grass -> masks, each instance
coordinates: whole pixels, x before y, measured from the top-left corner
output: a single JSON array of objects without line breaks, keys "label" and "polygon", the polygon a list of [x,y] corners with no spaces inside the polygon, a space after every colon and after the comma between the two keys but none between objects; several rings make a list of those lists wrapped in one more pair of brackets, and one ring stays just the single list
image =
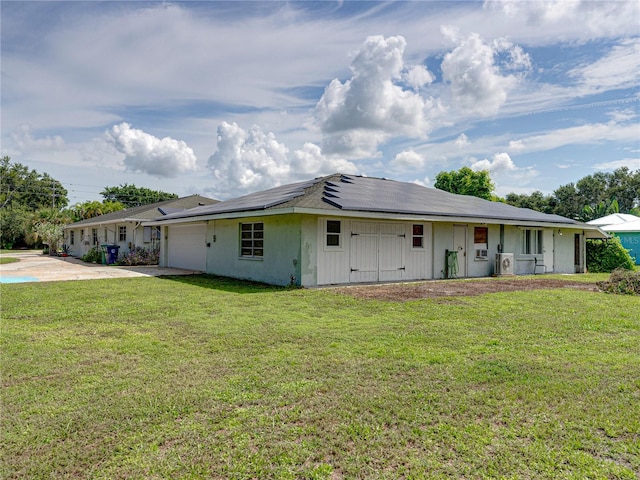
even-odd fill
[{"label": "grass", "polygon": [[12,257],[0,257],[0,265],[4,264],[8,264],[12,263],[19,262],[19,259]]},{"label": "grass", "polygon": [[400,303],[359,300],[327,290],[287,290],[202,276],[2,285],[2,394],[0,478],[83,478],[106,479],[143,478],[327,478],[605,478],[636,479],[640,468],[640,298],[570,290],[536,291]]}]

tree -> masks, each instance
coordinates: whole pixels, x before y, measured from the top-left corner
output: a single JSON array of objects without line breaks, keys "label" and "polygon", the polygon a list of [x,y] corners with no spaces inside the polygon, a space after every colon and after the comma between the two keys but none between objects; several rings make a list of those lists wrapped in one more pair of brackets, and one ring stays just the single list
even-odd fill
[{"label": "tree", "polygon": [[78,203],[69,208],[68,212],[73,222],[74,222],[110,213],[124,209],[125,207],[121,202],[107,201],[103,202],[95,201],[85,201],[87,202]]},{"label": "tree", "polygon": [[550,195],[545,195],[539,191],[534,191],[531,195],[523,194],[508,193],[505,198],[507,204],[522,208],[526,208],[545,213],[552,213],[556,203],[554,197]]},{"label": "tree", "polygon": [[12,163],[10,157],[6,156],[0,159],[0,208],[10,207],[14,205],[21,205],[31,211],[44,207],[63,208],[68,204],[67,191],[60,182],[50,177],[47,173],[41,174],[34,170],[29,170],[27,166],[17,163]]},{"label": "tree", "polygon": [[615,213],[619,213],[619,204],[615,198],[608,201],[602,201],[594,207],[590,205],[586,205],[583,207],[583,211],[581,219],[582,221],[586,222],[606,216]]},{"label": "tree", "polygon": [[460,170],[456,171],[438,173],[434,185],[435,188],[457,194],[474,196],[488,200],[492,200],[494,190],[495,186],[490,177],[488,170],[474,171],[468,167],[462,167]]},{"label": "tree", "polygon": [[162,201],[178,198],[178,195],[160,191],[156,191],[146,188],[125,184],[117,187],[107,187],[100,193],[103,197],[105,202],[120,202],[126,207],[132,207],[150,204]]}]

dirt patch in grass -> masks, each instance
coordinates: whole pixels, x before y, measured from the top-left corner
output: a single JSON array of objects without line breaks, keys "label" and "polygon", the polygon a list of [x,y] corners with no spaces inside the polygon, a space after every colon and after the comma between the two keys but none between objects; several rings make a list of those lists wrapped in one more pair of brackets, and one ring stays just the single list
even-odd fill
[{"label": "dirt patch in grass", "polygon": [[530,277],[524,278],[520,277],[510,278],[498,278],[463,280],[439,280],[414,283],[401,283],[374,285],[341,287],[334,289],[337,293],[349,295],[358,298],[391,301],[406,301],[430,298],[472,296],[490,293],[521,291],[537,289],[557,289],[566,288],[585,291],[599,292],[598,284],[582,281],[566,280],[538,277]]}]

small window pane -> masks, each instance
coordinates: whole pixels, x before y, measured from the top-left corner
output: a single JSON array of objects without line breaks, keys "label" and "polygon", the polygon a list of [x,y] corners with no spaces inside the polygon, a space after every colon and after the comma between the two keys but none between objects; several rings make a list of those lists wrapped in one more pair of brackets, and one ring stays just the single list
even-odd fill
[{"label": "small window pane", "polygon": [[415,235],[422,236],[424,233],[424,226],[419,224],[415,224],[414,226],[413,224],[413,235]]},{"label": "small window pane", "polygon": [[330,233],[340,233],[341,228],[341,221],[329,220],[327,222],[327,232]]},{"label": "small window pane", "polygon": [[413,237],[413,242],[412,244],[414,248],[423,248],[423,237]]},{"label": "small window pane", "polygon": [[339,245],[339,239],[340,239],[339,235],[338,235],[332,234],[334,235],[327,235],[327,246],[334,246],[338,247]]}]

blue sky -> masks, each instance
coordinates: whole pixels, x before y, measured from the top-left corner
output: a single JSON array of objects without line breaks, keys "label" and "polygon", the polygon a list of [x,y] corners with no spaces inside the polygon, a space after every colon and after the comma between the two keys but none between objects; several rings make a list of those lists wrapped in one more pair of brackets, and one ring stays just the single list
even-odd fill
[{"label": "blue sky", "polygon": [[467,167],[490,170],[498,194],[548,192],[592,173],[624,167],[640,170],[640,3],[619,1],[351,2],[36,2],[3,0],[1,4],[1,146],[2,154],[57,179],[68,189],[70,203],[98,199],[103,187],[130,184],[185,195],[197,193],[223,200],[278,185],[338,172],[390,178],[432,186],[437,173]]}]

